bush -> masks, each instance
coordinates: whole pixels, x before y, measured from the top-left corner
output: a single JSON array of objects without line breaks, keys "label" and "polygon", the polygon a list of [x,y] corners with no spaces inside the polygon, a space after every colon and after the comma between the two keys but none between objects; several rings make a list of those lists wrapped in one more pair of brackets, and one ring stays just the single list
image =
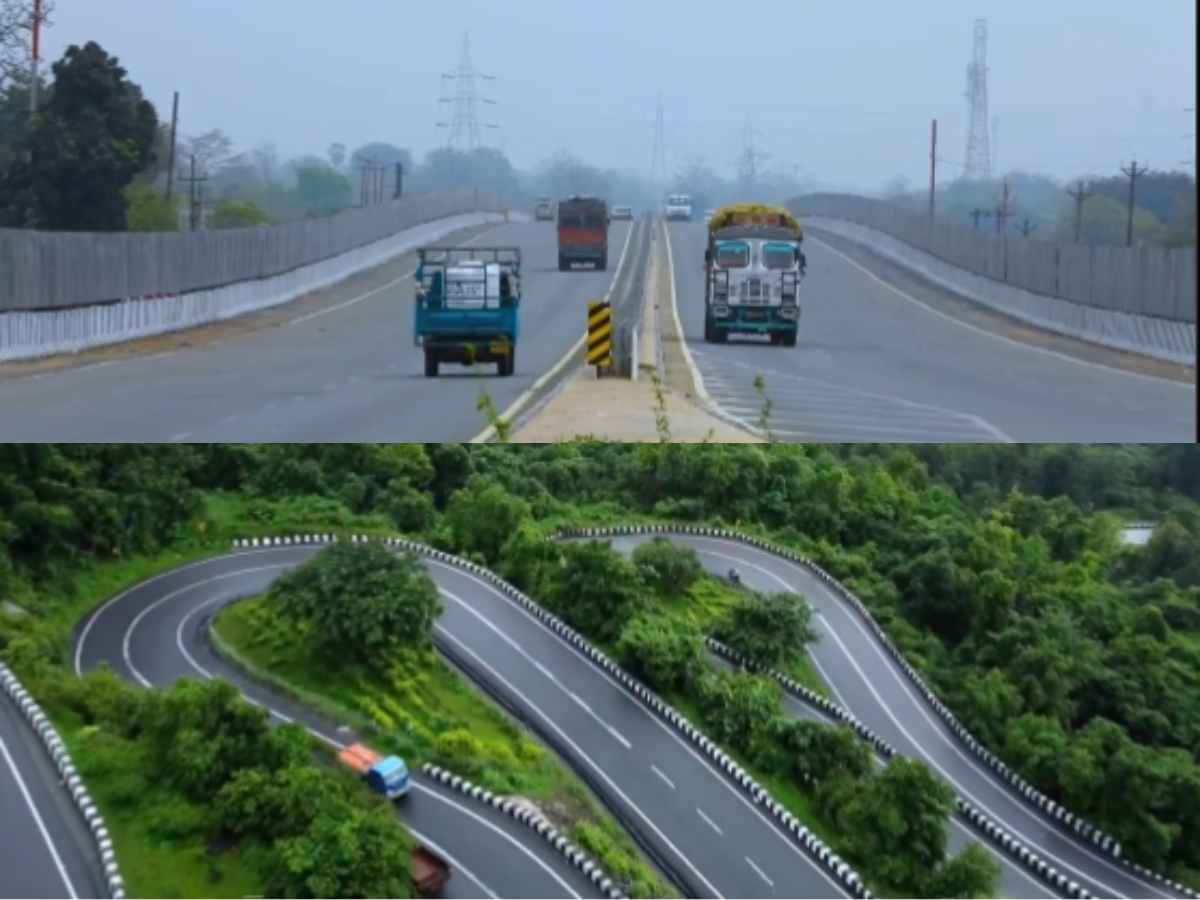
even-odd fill
[{"label": "bush", "polygon": [[847,725],[832,726],[802,719],[780,717],[774,724],[774,736],[791,761],[791,773],[802,783],[808,780],[819,783],[842,777],[856,779],[869,775],[873,770],[873,758],[871,748]]},{"label": "bush", "polygon": [[677,625],[659,617],[643,614],[626,625],[617,644],[617,652],[629,669],[659,691],[668,691],[687,688],[707,667],[702,636],[697,630]]},{"label": "bush", "polygon": [[771,729],[780,709],[782,691],[777,683],[767,678],[743,672],[718,671],[704,675],[699,681],[699,697],[714,738],[719,742],[726,742],[738,750],[756,752],[769,737]]},{"label": "bush", "polygon": [[164,842],[178,842],[201,834],[209,827],[209,819],[204,809],[178,796],[171,796],[162,798],[152,810],[147,821],[149,832],[156,838]]},{"label": "bush", "polygon": [[816,640],[817,636],[810,626],[812,609],[804,599],[788,593],[772,594],[753,594],[743,598],[731,608],[716,629],[718,638],[747,657],[761,664],[774,668],[782,668],[804,652],[806,645]]},{"label": "bush", "polygon": [[483,744],[467,730],[462,728],[443,732],[434,741],[434,755],[440,764],[464,775],[473,776],[480,771],[484,756]]},{"label": "bush", "polygon": [[652,541],[639,545],[632,554],[632,560],[641,573],[644,580],[666,596],[677,596],[686,592],[703,573],[703,568],[694,549],[677,545],[662,537],[655,537]]},{"label": "bush", "polygon": [[548,572],[542,588],[546,604],[558,612],[574,627],[600,641],[609,641],[618,637],[624,624],[634,618],[645,604],[643,583],[636,567],[607,543],[589,542],[562,546],[562,564]]}]

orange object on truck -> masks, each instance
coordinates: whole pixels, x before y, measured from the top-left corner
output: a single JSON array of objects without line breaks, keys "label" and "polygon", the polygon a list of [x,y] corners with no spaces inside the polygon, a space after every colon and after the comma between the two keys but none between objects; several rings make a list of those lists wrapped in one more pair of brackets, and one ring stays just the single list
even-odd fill
[{"label": "orange object on truck", "polygon": [[609,215],[606,202],[600,198],[574,196],[559,202],[557,229],[559,271],[568,271],[574,262],[591,263],[599,271],[607,268]]}]

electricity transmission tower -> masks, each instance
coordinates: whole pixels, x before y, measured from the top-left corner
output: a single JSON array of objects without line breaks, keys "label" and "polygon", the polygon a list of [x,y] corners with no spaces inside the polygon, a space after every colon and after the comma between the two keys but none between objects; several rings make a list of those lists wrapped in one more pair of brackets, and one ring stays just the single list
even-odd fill
[{"label": "electricity transmission tower", "polygon": [[751,125],[750,117],[747,116],[743,132],[743,148],[738,160],[738,173],[739,179],[746,187],[751,188],[755,185],[760,169],[760,163],[764,162],[769,158],[768,154],[758,150],[755,145],[755,137],[758,132]]},{"label": "electricity transmission tower", "polygon": [[443,91],[447,80],[455,81],[455,94],[451,97],[443,96],[439,98],[439,103],[453,103],[453,114],[450,122],[439,121],[436,126],[449,129],[447,146],[457,150],[474,151],[483,146],[481,128],[498,128],[494,123],[480,122],[479,108],[481,104],[495,105],[496,101],[479,95],[476,88],[476,79],[494,81],[495,77],[478,72],[473,67],[470,57],[469,37],[465,32],[457,70],[442,75]]},{"label": "electricity transmission tower", "polygon": [[968,179],[990,179],[992,170],[988,128],[988,104],[986,51],[987,39],[987,24],[985,19],[976,19],[974,25],[972,60],[967,67],[968,130],[964,176]]},{"label": "electricity transmission tower", "polygon": [[654,142],[650,178],[657,192],[661,194],[665,189],[667,178],[664,121],[661,93],[657,100]]}]

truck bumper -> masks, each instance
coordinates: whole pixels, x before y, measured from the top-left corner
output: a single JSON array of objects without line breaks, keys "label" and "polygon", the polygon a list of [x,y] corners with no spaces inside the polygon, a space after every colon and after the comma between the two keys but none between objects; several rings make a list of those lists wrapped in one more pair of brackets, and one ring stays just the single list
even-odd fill
[{"label": "truck bumper", "polygon": [[515,341],[505,336],[486,338],[442,338],[428,335],[421,343],[425,350],[435,352],[440,361],[453,363],[468,364],[476,362],[497,362],[508,357],[510,351],[515,345]]},{"label": "truck bumper", "polygon": [[763,319],[751,319],[740,316],[732,316],[724,318],[713,317],[711,321],[717,330],[735,333],[791,333],[798,331],[798,319],[786,319],[776,316]]}]

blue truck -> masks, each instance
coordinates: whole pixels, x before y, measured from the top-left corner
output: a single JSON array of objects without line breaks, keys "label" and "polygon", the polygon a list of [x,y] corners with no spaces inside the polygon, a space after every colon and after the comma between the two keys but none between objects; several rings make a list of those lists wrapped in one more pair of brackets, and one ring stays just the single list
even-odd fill
[{"label": "blue truck", "polygon": [[512,376],[515,368],[515,348],[518,336],[521,283],[521,253],[518,247],[428,247],[418,250],[414,334],[415,345],[423,347],[426,377],[437,377],[441,362],[468,364],[496,362],[500,376]]}]

